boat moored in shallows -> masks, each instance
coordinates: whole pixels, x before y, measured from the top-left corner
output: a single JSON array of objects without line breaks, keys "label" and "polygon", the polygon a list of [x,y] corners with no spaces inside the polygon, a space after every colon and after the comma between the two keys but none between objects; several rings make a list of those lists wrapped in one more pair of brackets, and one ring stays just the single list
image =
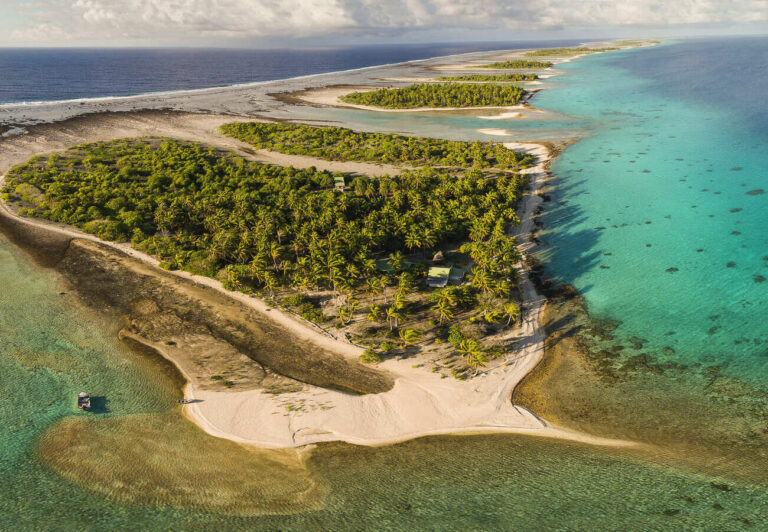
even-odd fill
[{"label": "boat moored in shallows", "polygon": [[91,408],[91,400],[89,394],[85,392],[80,392],[78,395],[77,405],[79,409],[89,411]]}]

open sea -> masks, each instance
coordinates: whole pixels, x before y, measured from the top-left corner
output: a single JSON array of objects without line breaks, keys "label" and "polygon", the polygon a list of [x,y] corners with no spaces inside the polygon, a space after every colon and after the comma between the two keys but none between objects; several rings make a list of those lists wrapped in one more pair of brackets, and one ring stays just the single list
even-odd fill
[{"label": "open sea", "polygon": [[[545,119],[489,120],[478,114],[392,114],[336,109],[303,109],[307,117],[343,120],[358,127],[470,139],[489,138],[477,129],[506,128],[510,139],[566,138],[575,131],[582,137],[553,163],[558,186],[546,212],[541,254],[551,274],[581,290],[592,316],[616,321],[618,338],[641,340],[646,353],[696,372],[711,366],[765,395],[768,389],[768,98],[768,37],[669,42],[657,47],[590,56],[557,67],[564,74],[546,81],[549,89],[536,96],[532,104],[549,112]],[[125,427],[124,439],[148,428],[152,419],[168,420],[178,386],[152,361],[139,358],[119,344],[113,324],[78,307],[52,274],[39,268],[0,235],[0,529],[163,530],[201,529],[576,530],[764,529],[768,520],[768,480],[751,484],[650,462],[623,452],[519,436],[433,437],[375,449],[336,444],[319,446],[306,465],[323,495],[319,508],[279,505],[265,515],[231,516],[205,507],[181,508],[159,490],[142,503],[124,501],[116,484],[106,495],[50,470],[39,449],[66,421],[79,416],[71,400],[83,387],[108,400],[90,422],[94,431]],[[127,94],[254,81],[469,51],[458,47],[401,49],[388,55],[345,52],[348,60],[332,60],[321,51],[297,54],[291,66],[272,58],[273,71],[250,75],[213,59],[218,52],[184,53],[190,72],[121,87],[109,73],[118,60],[136,62],[123,52],[62,51],[93,63],[102,53],[103,86],[79,82],[65,90],[52,88],[75,74],[49,69],[50,83],[36,84],[4,76],[11,63],[22,69],[48,60],[27,51],[0,51],[0,102],[64,99]],[[154,455],[156,462],[178,460],[181,472],[189,465],[172,452],[175,446],[195,447],[181,426],[169,421],[163,434],[168,456]],[[132,458],[150,477],[160,466],[143,459],[140,450]],[[93,478],[97,476],[106,449],[93,458]],[[260,488],[266,498],[272,489],[267,481]],[[204,63],[217,73],[206,79]],[[198,430],[199,443],[212,439]],[[144,62],[155,52],[138,52]]]},{"label": "open sea", "polygon": [[150,93],[197,89],[275,80],[389,64],[463,53],[543,46],[571,46],[579,43],[573,40],[540,42],[523,41],[507,42],[438,44],[377,45],[349,47],[325,47],[298,49],[251,50],[245,49],[181,49],[177,48],[119,49],[60,48],[46,49],[0,49],[0,104],[127,96]]}]

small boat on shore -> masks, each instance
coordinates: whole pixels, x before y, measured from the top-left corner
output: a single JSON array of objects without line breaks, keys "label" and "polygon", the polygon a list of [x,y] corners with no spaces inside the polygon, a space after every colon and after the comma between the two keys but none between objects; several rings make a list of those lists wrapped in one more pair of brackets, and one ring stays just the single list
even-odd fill
[{"label": "small boat on shore", "polygon": [[77,405],[78,409],[84,410],[89,412],[91,408],[91,400],[89,394],[85,392],[79,392],[77,400]]},{"label": "small boat on shore", "polygon": [[190,404],[196,401],[194,399],[190,399],[184,398],[186,399],[178,399],[177,402],[179,404],[185,405],[186,404]]}]

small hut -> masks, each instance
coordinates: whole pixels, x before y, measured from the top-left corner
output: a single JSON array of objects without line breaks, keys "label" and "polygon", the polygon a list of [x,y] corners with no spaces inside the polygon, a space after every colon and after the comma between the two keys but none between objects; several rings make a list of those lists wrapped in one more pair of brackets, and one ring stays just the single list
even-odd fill
[{"label": "small hut", "polygon": [[466,274],[466,271],[462,268],[454,266],[451,269],[449,276],[449,282],[455,284],[461,284],[463,281]]},{"label": "small hut", "polygon": [[447,286],[451,271],[451,267],[436,267],[434,266],[429,268],[427,276],[427,286],[434,288],[442,288]]}]

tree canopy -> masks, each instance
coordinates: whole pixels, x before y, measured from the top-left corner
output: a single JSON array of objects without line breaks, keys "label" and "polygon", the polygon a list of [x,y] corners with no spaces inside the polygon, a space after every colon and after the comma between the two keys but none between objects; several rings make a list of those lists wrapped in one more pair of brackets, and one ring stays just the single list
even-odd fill
[{"label": "tree canopy", "polygon": [[570,48],[555,48],[543,49],[527,52],[525,55],[529,57],[538,57],[559,56],[584,54],[595,53],[617,50],[620,48],[614,47],[593,48],[585,47],[572,47]]},{"label": "tree canopy", "polygon": [[482,65],[481,68],[506,69],[543,69],[550,68],[553,64],[550,62],[545,61],[525,60],[519,59],[521,60],[512,60]]},{"label": "tree canopy", "polygon": [[534,73],[508,73],[506,74],[474,74],[455,76],[441,76],[436,79],[440,81],[447,81],[451,82],[458,81],[476,81],[499,82],[532,81],[538,79],[538,75]]},{"label": "tree canopy", "polygon": [[431,251],[446,242],[466,242],[474,260],[477,289],[487,291],[512,275],[511,265],[517,257],[513,239],[505,235],[507,225],[518,221],[513,208],[523,192],[525,177],[511,172],[489,175],[473,169],[460,179],[454,173],[425,168],[396,176],[375,178],[345,176],[350,192],[334,191],[334,175],[326,171],[304,170],[256,163],[196,144],[167,139],[133,139],[83,145],[45,157],[37,157],[10,170],[4,191],[9,199],[23,205],[22,213],[76,226],[107,240],[130,241],[135,247],[158,257],[167,266],[224,279],[230,288],[275,290],[276,286],[346,288],[361,286],[377,272],[375,257],[406,249]]},{"label": "tree canopy", "polygon": [[518,104],[526,91],[516,85],[502,85],[490,83],[469,85],[465,84],[447,83],[436,84],[432,83],[426,83],[397,88],[385,88],[364,92],[354,92],[344,96],[340,99],[347,103],[398,109],[421,108],[500,106],[508,106]]},{"label": "tree canopy", "polygon": [[379,133],[358,132],[341,127],[316,127],[297,124],[252,122],[227,124],[221,127],[222,133],[248,143],[259,149],[265,149],[282,153],[312,156],[325,159],[344,161],[368,161],[415,166],[425,165],[459,167],[491,167],[503,169],[519,169],[533,165],[533,156],[510,150],[499,144],[487,142],[467,142]]}]

